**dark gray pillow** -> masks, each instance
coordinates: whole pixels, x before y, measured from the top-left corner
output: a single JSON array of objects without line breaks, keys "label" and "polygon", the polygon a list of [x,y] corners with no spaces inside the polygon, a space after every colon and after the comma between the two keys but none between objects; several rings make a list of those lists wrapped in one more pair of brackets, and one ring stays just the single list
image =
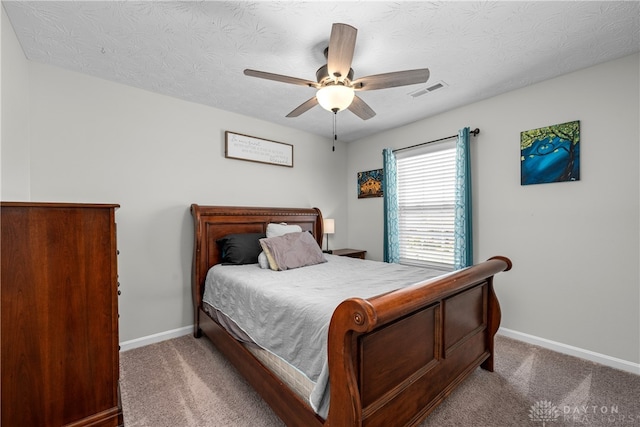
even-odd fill
[{"label": "dark gray pillow", "polygon": [[253,264],[258,263],[258,256],[262,250],[259,239],[266,237],[265,233],[244,233],[242,234],[231,234],[217,240],[217,243],[220,247],[222,254],[222,263],[232,265]]}]

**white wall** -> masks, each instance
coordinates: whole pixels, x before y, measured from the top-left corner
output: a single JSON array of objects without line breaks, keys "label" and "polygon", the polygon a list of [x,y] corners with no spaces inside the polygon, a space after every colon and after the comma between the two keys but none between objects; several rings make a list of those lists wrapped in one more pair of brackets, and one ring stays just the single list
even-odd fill
[{"label": "white wall", "polygon": [[[120,299],[120,341],[128,341],[191,325],[193,312],[191,304],[191,268],[193,245],[193,224],[189,209],[190,204],[299,207],[319,207],[327,217],[334,217],[338,224],[346,224],[346,190],[342,184],[346,168],[346,148],[341,142],[331,151],[332,141],[300,131],[60,69],[19,58],[17,66],[6,50],[3,36],[3,70],[15,68],[5,83],[18,83],[21,89],[15,98],[2,91],[2,102],[14,107],[2,112],[3,124],[10,118],[10,110],[17,110],[20,121],[2,142],[3,164],[20,164],[6,173],[10,179],[3,181],[3,194],[18,194],[22,200],[45,201],[118,203],[122,206],[116,213],[118,228]],[[224,158],[224,133],[225,129],[294,145],[294,168]],[[346,245],[346,226],[330,239],[332,245]],[[11,51],[20,50],[15,40],[9,40]]]},{"label": "white wall", "polygon": [[0,6],[1,14],[1,50],[0,69],[1,113],[0,128],[1,142],[0,156],[1,160],[0,175],[0,199],[18,201],[29,200],[29,153],[28,134],[29,130],[28,99],[29,88],[28,79],[28,63],[17,40],[14,30],[5,13],[4,8]]},{"label": "white wall", "polygon": [[[632,55],[502,95],[349,144],[349,160],[346,179],[349,209],[349,247],[367,249],[369,258],[382,260],[382,199],[357,199],[355,181],[357,171],[381,168],[383,147],[399,148],[454,134],[462,127],[481,128],[480,136],[472,139],[474,250],[476,263],[497,254],[511,257],[514,270],[496,276],[496,286],[503,313],[502,327],[635,363],[640,362],[639,207],[639,56]],[[519,141],[521,131],[575,120],[581,121],[581,181],[525,186],[520,186]],[[437,96],[446,97],[446,90],[433,95],[432,101],[437,102]]]}]

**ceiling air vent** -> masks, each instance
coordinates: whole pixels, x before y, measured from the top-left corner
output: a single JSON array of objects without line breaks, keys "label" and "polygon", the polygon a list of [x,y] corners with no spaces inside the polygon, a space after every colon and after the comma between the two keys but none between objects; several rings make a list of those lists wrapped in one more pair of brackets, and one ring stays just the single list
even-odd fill
[{"label": "ceiling air vent", "polygon": [[448,86],[444,81],[440,81],[435,83],[428,87],[419,89],[413,92],[412,92],[408,94],[414,98],[421,96],[425,94],[430,93]]}]

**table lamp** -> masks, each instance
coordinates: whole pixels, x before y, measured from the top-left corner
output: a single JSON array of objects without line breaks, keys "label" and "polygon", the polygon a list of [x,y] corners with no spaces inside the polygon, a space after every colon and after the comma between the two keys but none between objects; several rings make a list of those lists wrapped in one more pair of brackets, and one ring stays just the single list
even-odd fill
[{"label": "table lamp", "polygon": [[330,234],[334,234],[335,232],[335,223],[334,219],[330,219],[328,218],[323,220],[323,228],[326,238],[327,242],[326,245],[326,249],[324,252],[328,253],[332,253],[332,252],[329,248],[329,242],[328,235]]}]

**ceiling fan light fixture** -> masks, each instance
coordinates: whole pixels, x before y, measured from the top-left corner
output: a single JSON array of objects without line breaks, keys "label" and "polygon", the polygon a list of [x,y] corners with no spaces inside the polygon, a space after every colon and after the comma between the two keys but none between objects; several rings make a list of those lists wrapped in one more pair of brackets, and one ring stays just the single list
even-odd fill
[{"label": "ceiling fan light fixture", "polygon": [[348,108],[352,102],[355,94],[353,88],[340,84],[330,84],[319,89],[316,95],[319,104],[325,109],[332,112],[337,112]]}]

